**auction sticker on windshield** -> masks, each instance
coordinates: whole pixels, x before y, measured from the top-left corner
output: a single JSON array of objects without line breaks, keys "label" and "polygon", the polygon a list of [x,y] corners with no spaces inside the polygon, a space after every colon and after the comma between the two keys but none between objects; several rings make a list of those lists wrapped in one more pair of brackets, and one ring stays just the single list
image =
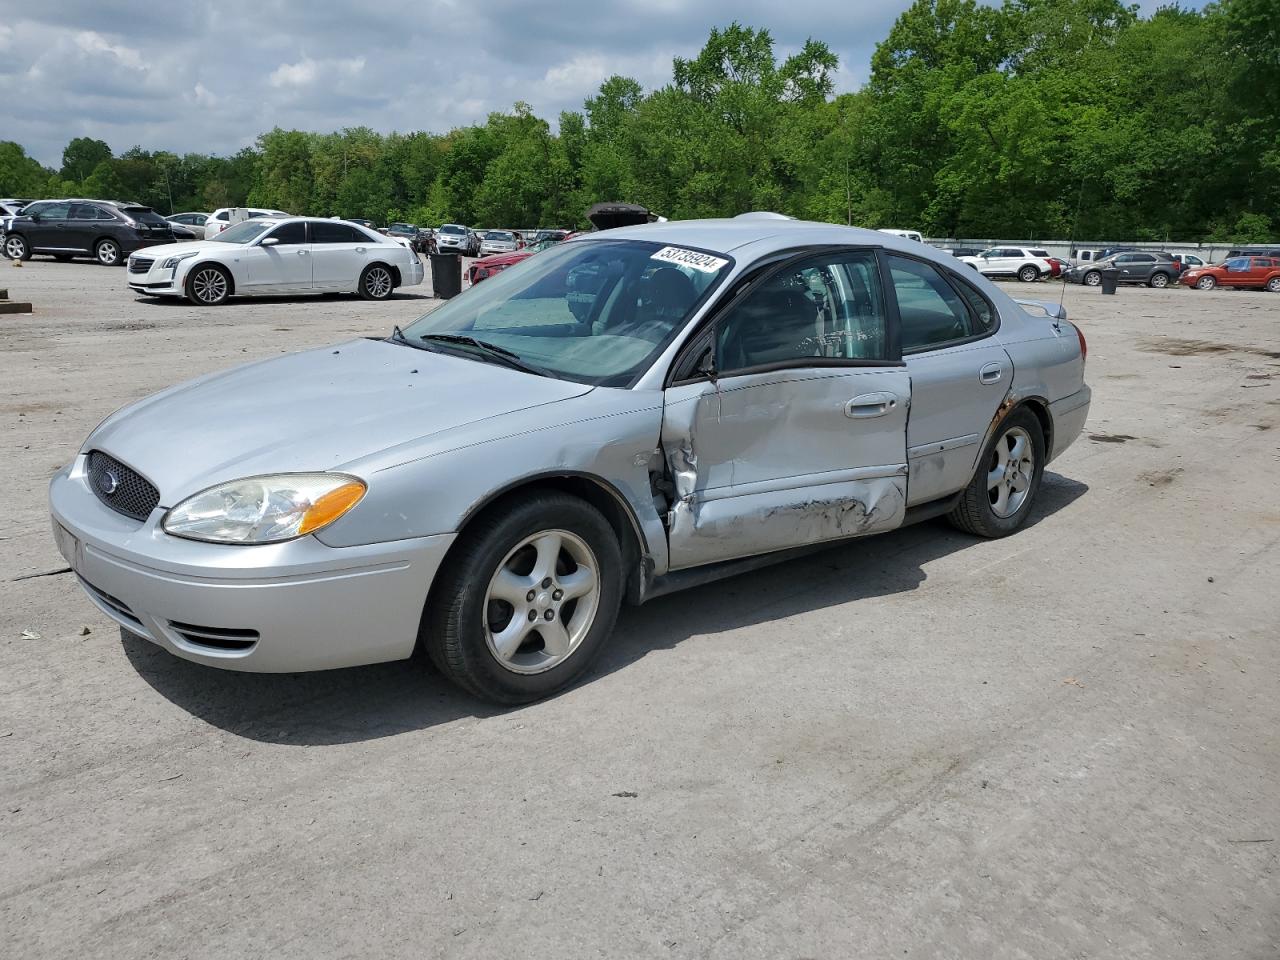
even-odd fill
[{"label": "auction sticker on windshield", "polygon": [[710,273],[716,273],[728,263],[727,259],[696,251],[673,246],[666,246],[652,255],[651,259],[685,266],[700,271]]}]

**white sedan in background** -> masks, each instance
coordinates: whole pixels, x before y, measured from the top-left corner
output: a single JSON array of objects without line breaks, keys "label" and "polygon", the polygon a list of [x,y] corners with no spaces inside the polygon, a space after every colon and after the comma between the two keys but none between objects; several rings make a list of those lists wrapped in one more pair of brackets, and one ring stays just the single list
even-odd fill
[{"label": "white sedan in background", "polygon": [[280,219],[258,218],[241,222],[220,233],[215,240],[147,247],[130,256],[126,273],[129,288],[143,295],[184,297],[196,305],[218,305],[235,296],[317,293],[357,293],[368,300],[386,300],[397,287],[421,284],[425,272],[417,254],[399,242],[351,223],[316,218],[289,217]]},{"label": "white sedan in background", "polygon": [[1020,281],[1029,282],[1037,280],[1052,273],[1053,266],[1046,257],[1047,251],[1015,247],[997,247],[988,249],[975,256],[965,256],[957,259],[974,268],[986,277],[1017,277]]}]

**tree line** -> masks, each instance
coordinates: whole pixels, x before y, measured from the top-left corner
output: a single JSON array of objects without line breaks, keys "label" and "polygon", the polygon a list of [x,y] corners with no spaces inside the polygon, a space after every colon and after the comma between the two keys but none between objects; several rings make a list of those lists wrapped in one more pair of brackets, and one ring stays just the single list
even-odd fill
[{"label": "tree line", "polygon": [[674,59],[671,83],[647,93],[634,78],[611,76],[579,111],[561,112],[555,129],[526,103],[447,133],[380,134],[363,126],[326,134],[274,128],[231,157],[132,149],[117,155],[101,140],[72,139],[57,171],[40,165],[16,143],[0,141],[0,196],[89,196],[135,200],[167,212],[250,204],[309,214],[490,226],[582,226],[585,208],[599,200],[635,201],[672,218],[720,216],[764,208],[815,220],[917,229],[935,236],[1259,241],[1280,235],[1280,21],[1275,0],[1221,0],[1198,11],[1167,5],[1148,17],[1116,0],[1005,0],[999,8],[967,0],[915,0],[876,47],[867,84],[855,92],[833,94],[837,58],[825,43],[812,39],[792,55],[780,59],[769,31],[735,23],[713,31],[697,57]]}]

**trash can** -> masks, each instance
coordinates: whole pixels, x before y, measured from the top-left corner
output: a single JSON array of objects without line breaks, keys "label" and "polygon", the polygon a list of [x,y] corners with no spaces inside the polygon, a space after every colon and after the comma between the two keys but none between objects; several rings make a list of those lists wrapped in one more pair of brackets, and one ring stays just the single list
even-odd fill
[{"label": "trash can", "polygon": [[1101,290],[1102,294],[1107,294],[1114,295],[1117,291],[1119,272],[1118,268],[1114,267],[1107,267],[1100,270],[1101,278]]},{"label": "trash can", "polygon": [[435,298],[449,299],[461,293],[461,257],[455,254],[436,254],[429,254],[431,273],[432,287]]}]

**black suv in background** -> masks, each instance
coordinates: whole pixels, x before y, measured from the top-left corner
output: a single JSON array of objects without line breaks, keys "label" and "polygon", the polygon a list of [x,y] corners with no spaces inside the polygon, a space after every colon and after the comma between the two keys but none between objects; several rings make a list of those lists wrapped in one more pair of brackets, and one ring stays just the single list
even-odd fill
[{"label": "black suv in background", "polygon": [[77,257],[93,257],[101,264],[109,266],[123,265],[129,254],[144,247],[175,242],[175,236],[170,224],[151,208],[135,204],[93,200],[49,200],[30,203],[11,222],[4,238],[4,255],[10,259],[26,260],[36,253],[52,255],[56,259],[65,261]]},{"label": "black suv in background", "polygon": [[1177,281],[1184,268],[1180,260],[1170,253],[1145,251],[1130,251],[1113,254],[1100,260],[1082,263],[1063,272],[1062,276],[1064,280],[1091,286],[1101,285],[1102,270],[1113,266],[1118,272],[1117,282],[1121,283],[1140,284],[1158,288],[1167,287]]}]

